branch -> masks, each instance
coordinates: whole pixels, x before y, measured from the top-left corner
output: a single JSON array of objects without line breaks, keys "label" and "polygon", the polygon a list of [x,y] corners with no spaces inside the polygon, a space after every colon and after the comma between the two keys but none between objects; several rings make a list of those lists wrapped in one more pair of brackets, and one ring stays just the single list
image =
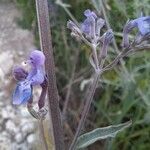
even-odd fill
[{"label": "branch", "polygon": [[124,57],[129,55],[130,53],[139,51],[147,49],[150,49],[150,45],[149,44],[147,45],[141,45],[137,47],[131,48],[130,47],[127,51],[126,49],[121,52],[120,53],[111,63],[104,68],[103,67],[102,72],[106,72],[105,71],[113,69],[116,64],[117,66],[117,64],[120,60],[121,59]]}]

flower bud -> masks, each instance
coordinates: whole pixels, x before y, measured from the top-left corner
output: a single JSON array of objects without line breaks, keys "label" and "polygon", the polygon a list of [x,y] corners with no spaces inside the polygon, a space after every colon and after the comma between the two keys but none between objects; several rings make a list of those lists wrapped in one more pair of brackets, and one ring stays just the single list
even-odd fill
[{"label": "flower bud", "polygon": [[16,79],[14,80],[20,81],[25,80],[28,74],[24,69],[18,66],[15,66],[12,71],[13,77]]},{"label": "flower bud", "polygon": [[129,36],[128,38],[129,31],[130,33],[135,26],[137,24],[133,21],[127,21],[126,25],[124,27],[123,32],[123,36],[122,47],[129,47]]},{"label": "flower bud", "polygon": [[70,20],[68,21],[67,22],[67,28],[71,30],[73,30],[71,31],[77,34],[80,34],[81,32],[77,25],[72,21]]},{"label": "flower bud", "polygon": [[109,44],[111,43],[114,35],[113,34],[112,29],[110,29],[105,33],[104,33],[103,37],[102,41],[103,39],[102,51],[101,49],[100,55],[100,59],[104,59],[107,55],[107,52]]},{"label": "flower bud", "polygon": [[87,9],[84,13],[84,15],[87,17],[81,25],[81,31],[87,36],[93,38],[95,38],[96,34],[95,36],[96,21],[97,16],[96,15],[94,12],[88,9],[88,11]]},{"label": "flower bud", "polygon": [[96,36],[99,36],[100,35],[100,31],[101,29],[105,24],[105,20],[101,18],[98,18],[96,24]]}]

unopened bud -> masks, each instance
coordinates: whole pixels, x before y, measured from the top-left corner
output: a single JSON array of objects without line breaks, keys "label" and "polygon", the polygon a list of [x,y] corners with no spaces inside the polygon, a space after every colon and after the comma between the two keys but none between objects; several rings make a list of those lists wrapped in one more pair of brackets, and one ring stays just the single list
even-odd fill
[{"label": "unopened bud", "polygon": [[80,29],[78,27],[73,21],[69,20],[68,22],[67,20],[67,28],[71,29],[73,33],[74,32],[79,34],[80,33],[81,33]]},{"label": "unopened bud", "polygon": [[104,32],[103,38],[103,42],[102,49],[100,53],[100,59],[102,59],[106,57],[107,56],[107,52],[109,44],[111,43],[114,35],[113,34],[112,29],[108,30],[105,34]]},{"label": "unopened bud", "polygon": [[18,66],[15,66],[12,71],[13,77],[16,79],[14,80],[20,81],[25,80],[28,74],[24,69]]},{"label": "unopened bud", "polygon": [[96,23],[96,35],[99,36],[100,35],[100,31],[101,29],[105,24],[105,20],[101,18],[98,18],[97,22]]}]

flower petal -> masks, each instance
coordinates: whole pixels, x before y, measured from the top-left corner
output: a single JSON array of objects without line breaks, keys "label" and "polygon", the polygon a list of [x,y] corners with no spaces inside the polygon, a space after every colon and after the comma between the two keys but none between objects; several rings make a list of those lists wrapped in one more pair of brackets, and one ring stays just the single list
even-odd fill
[{"label": "flower petal", "polygon": [[25,80],[28,74],[28,72],[23,69],[23,68],[19,66],[15,66],[12,71],[12,72],[14,79],[18,81]]},{"label": "flower petal", "polygon": [[21,83],[20,81],[18,85],[17,83],[17,86],[13,94],[13,104],[15,105],[19,105],[25,103],[29,100],[32,95],[32,89],[29,83],[26,82],[28,81],[22,81]]},{"label": "flower petal", "polygon": [[[38,69],[36,69],[35,74],[34,73],[31,77],[29,72],[29,76],[26,78],[30,81],[31,85],[38,85],[43,83],[45,74],[42,68]],[[32,72],[31,71],[31,73],[32,73]]]},{"label": "flower petal", "polygon": [[33,66],[39,67],[44,65],[45,61],[45,56],[43,52],[38,50],[34,50],[34,52],[33,50],[29,56],[28,62],[29,61],[32,67]]},{"label": "flower petal", "polygon": [[150,33],[150,17],[141,17],[141,19],[139,18],[138,22],[137,20],[137,25],[139,30],[142,35],[146,35],[146,34]]}]

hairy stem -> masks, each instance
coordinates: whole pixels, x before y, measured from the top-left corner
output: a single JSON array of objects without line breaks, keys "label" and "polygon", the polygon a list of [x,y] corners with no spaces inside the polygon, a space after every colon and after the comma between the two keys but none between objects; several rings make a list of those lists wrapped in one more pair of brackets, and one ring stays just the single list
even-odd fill
[{"label": "hairy stem", "polygon": [[58,92],[56,84],[55,68],[54,61],[53,52],[51,35],[49,19],[48,8],[48,4],[47,0],[36,0],[37,17],[38,19],[39,32],[41,48],[43,51],[45,55],[46,59],[45,67],[48,81],[48,95],[49,113],[50,117],[52,121],[52,124],[55,148],[57,150],[64,150],[63,130],[62,128],[60,111],[59,106],[59,101]]},{"label": "hairy stem", "polygon": [[89,111],[94,95],[98,82],[100,75],[100,73],[95,73],[92,85],[90,86],[88,92],[87,96],[85,100],[85,103],[83,111],[81,115],[81,118],[76,131],[74,138],[69,149],[69,150],[73,150],[75,149],[75,145],[78,137],[83,127]]},{"label": "hairy stem", "polygon": [[95,64],[96,69],[99,70],[99,64],[97,54],[96,47],[98,47],[94,44],[92,44],[91,48],[92,46],[92,52]]},{"label": "hairy stem", "polygon": [[129,48],[128,50],[124,50],[119,53],[121,54],[117,54],[119,55],[110,63],[104,68],[103,67],[102,72],[113,69],[115,66],[120,60],[121,58],[122,60],[124,56],[125,57],[129,55],[131,53],[144,50],[148,49],[146,50],[150,49],[150,45],[144,45],[139,47]]}]

